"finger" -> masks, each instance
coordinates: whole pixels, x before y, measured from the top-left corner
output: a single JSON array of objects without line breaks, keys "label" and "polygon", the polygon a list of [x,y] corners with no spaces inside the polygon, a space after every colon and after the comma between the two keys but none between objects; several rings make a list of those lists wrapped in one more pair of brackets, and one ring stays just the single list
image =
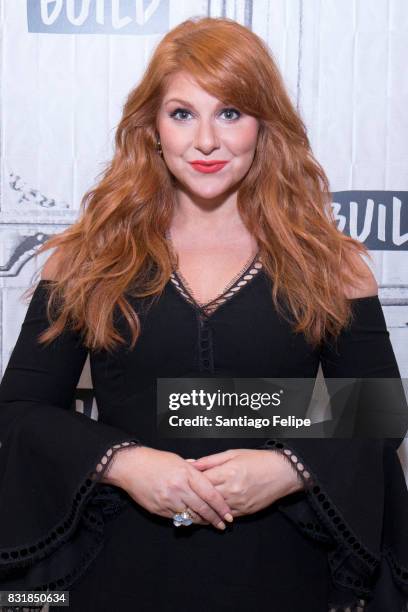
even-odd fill
[{"label": "finger", "polygon": [[[189,513],[194,524],[211,524],[206,520],[192,508],[190,503],[185,500],[183,500],[180,507],[183,507],[188,508]],[[172,516],[176,513],[174,512],[173,511]]]},{"label": "finger", "polygon": [[188,507],[194,524],[200,524],[206,525],[211,524],[203,518],[196,512],[184,502],[181,502],[181,504],[177,504],[177,508],[172,508],[168,506],[165,510],[157,512],[158,515],[169,519],[174,519],[174,515],[181,512],[180,508],[184,508]]},{"label": "finger", "polygon": [[[205,502],[203,506],[205,511],[207,504],[213,512],[217,513],[219,517],[218,521],[221,519],[231,522],[232,518],[231,509],[221,494],[202,473],[193,471],[189,480],[191,489]],[[215,519],[211,520],[209,519],[208,515],[202,515],[213,524]],[[197,507],[197,511],[202,514],[200,510]]]},{"label": "finger", "polygon": [[196,460],[192,458],[188,458],[190,459],[186,459],[186,461],[191,462],[195,462]]},{"label": "finger", "polygon": [[215,486],[221,485],[226,482],[225,471],[222,465],[220,466],[216,466],[212,468],[205,470],[205,477],[209,479],[211,483]]},{"label": "finger", "polygon": [[206,456],[196,459],[193,466],[199,469],[203,469],[201,468],[207,469],[223,463],[231,458],[231,450],[226,451],[222,452],[211,455]]},{"label": "finger", "polygon": [[199,464],[197,461],[195,461],[191,463],[193,463],[193,467],[200,471],[204,471],[208,468],[207,467],[204,463],[204,465]]},{"label": "finger", "polygon": [[220,518],[216,511],[191,489],[190,490],[183,499],[184,504],[203,520],[211,524],[218,529],[223,530],[225,529],[225,524]]}]

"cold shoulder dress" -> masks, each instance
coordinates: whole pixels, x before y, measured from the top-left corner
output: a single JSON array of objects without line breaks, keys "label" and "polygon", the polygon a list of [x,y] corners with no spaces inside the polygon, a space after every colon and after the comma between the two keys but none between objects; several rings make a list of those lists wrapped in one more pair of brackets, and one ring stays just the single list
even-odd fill
[{"label": "cold shoulder dress", "polygon": [[[156,428],[156,382],[158,377],[316,377],[320,364],[325,378],[372,377],[395,378],[400,376],[378,296],[352,300],[354,318],[350,328],[344,329],[335,346],[326,343],[314,350],[273,307],[270,282],[257,255],[215,300],[206,305],[198,304],[182,276],[175,269],[158,300],[151,302],[126,294],[141,318],[142,334],[132,350],[125,344],[113,352],[90,351],[90,367],[98,412],[97,419],[75,410],[76,387],[88,353],[78,334],[68,330],[47,347],[40,346],[35,339],[48,325],[46,313],[47,288],[52,281],[41,280],[34,292],[0,387],[0,590],[70,591],[70,608],[74,612],[138,611],[143,612],[261,612],[333,612],[337,611],[400,612],[406,609],[408,594],[408,493],[397,450],[404,437],[368,439],[278,438],[159,438]],[[258,448],[283,454],[302,479],[305,489],[284,497],[256,514],[237,517],[222,533],[209,524],[175,528],[170,519],[149,513],[120,488],[100,482],[118,451],[138,444],[177,453],[184,458],[195,458],[231,448]],[[130,330],[116,310],[114,322],[123,337],[130,341]]]}]

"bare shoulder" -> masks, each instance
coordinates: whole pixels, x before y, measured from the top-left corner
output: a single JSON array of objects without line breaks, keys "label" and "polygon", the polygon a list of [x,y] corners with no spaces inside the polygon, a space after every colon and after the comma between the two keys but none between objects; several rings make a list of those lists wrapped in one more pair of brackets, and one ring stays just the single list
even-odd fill
[{"label": "bare shoulder", "polygon": [[359,254],[355,254],[353,257],[353,262],[356,266],[359,272],[359,276],[354,285],[354,286],[347,286],[345,292],[348,299],[353,299],[378,295],[378,285],[374,275],[369,266]]},{"label": "bare shoulder", "polygon": [[61,264],[61,256],[60,252],[56,249],[48,258],[43,266],[41,274],[41,279],[46,280],[58,280],[58,275],[59,267]]}]

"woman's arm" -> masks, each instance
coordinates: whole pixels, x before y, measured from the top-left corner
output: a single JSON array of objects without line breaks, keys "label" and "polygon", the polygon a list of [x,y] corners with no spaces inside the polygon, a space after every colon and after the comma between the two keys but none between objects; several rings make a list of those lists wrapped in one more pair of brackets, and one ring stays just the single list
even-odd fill
[{"label": "woman's arm", "polygon": [[78,571],[83,572],[102,545],[104,517],[118,511],[126,499],[118,489],[99,484],[115,453],[126,446],[140,444],[134,434],[92,419],[74,410],[74,393],[88,353],[78,334],[67,330],[47,346],[38,344],[37,337],[49,325],[46,313],[47,287],[52,280],[43,278],[39,283],[32,298],[0,386],[0,559],[0,586],[4,589],[10,587],[17,589],[38,589],[49,583],[51,591],[62,585],[66,586],[78,577]]},{"label": "woman's arm", "polygon": [[[332,577],[332,602],[342,610],[362,599],[369,601],[375,600],[375,611],[384,609],[394,612],[400,612],[408,596],[408,493],[403,472],[396,450],[402,439],[361,438],[323,438],[269,439],[264,447],[287,455],[304,481],[306,495],[283,499],[278,507],[304,535],[327,546],[329,563]],[[330,391],[331,379],[346,378],[379,378],[400,379],[400,374],[373,277],[368,274],[366,283],[348,293],[354,313],[354,319],[350,327],[342,331],[336,342],[327,342],[322,345],[320,356],[321,367]],[[401,392],[401,410],[407,412],[405,394]]]}]

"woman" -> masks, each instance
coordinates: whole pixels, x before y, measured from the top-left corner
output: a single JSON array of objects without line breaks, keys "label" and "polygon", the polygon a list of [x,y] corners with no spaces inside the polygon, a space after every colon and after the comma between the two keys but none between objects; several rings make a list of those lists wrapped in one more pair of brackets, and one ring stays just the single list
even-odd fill
[{"label": "woman", "polygon": [[[282,612],[343,610],[400,611],[406,600],[408,552],[407,490],[396,451],[402,439],[352,439],[160,438],[156,429],[156,382],[158,378],[221,377],[264,377],[315,378],[320,364],[326,377],[400,377],[372,274],[359,255],[367,252],[362,244],[338,232],[331,214],[329,186],[323,170],[312,155],[303,123],[292,106],[276,66],[263,42],[248,29],[229,19],[202,18],[185,21],[167,34],[158,46],[140,84],[129,94],[116,135],[116,152],[98,185],[85,195],[79,220],[40,250],[57,247],[45,265],[2,382],[0,422],[2,434],[1,581],[2,589],[69,590],[72,611],[138,610],[236,612],[269,608]],[[71,410],[74,392],[88,352],[99,414],[98,422]]]}]

